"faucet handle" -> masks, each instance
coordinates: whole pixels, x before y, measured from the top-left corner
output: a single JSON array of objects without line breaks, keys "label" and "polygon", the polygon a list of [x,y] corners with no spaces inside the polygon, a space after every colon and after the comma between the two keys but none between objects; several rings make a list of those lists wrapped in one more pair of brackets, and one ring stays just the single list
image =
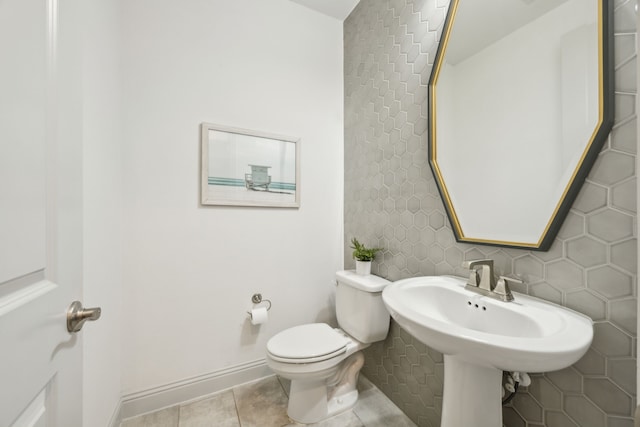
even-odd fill
[{"label": "faucet handle", "polygon": [[525,283],[521,280],[504,276],[500,276],[498,281],[494,289],[494,293],[500,295],[501,299],[505,301],[513,301],[514,298],[509,286],[509,283],[516,284],[520,284]]},{"label": "faucet handle", "polygon": [[508,283],[517,284],[523,284],[524,282],[524,281],[519,279],[505,276],[499,276],[499,279],[501,279]]}]

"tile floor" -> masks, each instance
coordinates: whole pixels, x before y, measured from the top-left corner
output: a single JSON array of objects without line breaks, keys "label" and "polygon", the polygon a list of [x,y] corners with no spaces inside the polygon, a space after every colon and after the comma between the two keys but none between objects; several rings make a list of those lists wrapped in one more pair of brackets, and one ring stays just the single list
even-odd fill
[{"label": "tile floor", "polygon": [[[278,377],[272,376],[251,383],[242,385],[199,400],[171,407],[155,412],[124,420],[120,427],[274,427],[301,426],[288,418],[286,412],[289,383],[285,380],[280,381]],[[361,375],[358,387],[360,393],[358,402],[353,409],[312,426],[319,427],[415,427],[414,423],[379,390]]]}]

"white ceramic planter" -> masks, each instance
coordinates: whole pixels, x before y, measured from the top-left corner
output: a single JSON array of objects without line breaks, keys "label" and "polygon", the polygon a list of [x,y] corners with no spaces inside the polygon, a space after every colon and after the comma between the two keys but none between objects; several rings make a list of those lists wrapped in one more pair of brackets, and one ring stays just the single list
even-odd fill
[{"label": "white ceramic planter", "polygon": [[360,261],[356,260],[356,273],[359,275],[370,275],[371,273],[371,266],[372,262],[370,261]]}]

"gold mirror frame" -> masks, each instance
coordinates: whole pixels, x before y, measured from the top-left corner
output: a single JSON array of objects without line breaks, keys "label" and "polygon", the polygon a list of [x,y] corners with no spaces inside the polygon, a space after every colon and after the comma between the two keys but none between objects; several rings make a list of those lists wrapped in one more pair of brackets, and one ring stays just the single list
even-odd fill
[{"label": "gold mirror frame", "polygon": [[537,242],[524,242],[504,240],[490,240],[467,235],[462,228],[437,160],[436,121],[436,86],[444,61],[449,38],[453,29],[459,2],[472,0],[451,0],[441,40],[430,79],[428,92],[429,122],[429,162],[456,238],[458,242],[545,251],[549,249],[579,192],[582,185],[604,144],[613,125],[614,113],[614,85],[613,80],[614,72],[613,49],[613,8],[611,0],[597,0],[598,18],[599,88],[599,120],[590,139],[585,148],[583,153],[542,234]]}]

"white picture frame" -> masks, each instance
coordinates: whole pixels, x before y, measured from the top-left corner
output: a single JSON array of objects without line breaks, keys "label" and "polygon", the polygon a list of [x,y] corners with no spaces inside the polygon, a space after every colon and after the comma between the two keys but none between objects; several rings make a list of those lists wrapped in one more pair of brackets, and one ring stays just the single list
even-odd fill
[{"label": "white picture frame", "polygon": [[207,123],[201,123],[201,205],[208,205],[299,208],[300,204],[300,139],[292,137]]}]

